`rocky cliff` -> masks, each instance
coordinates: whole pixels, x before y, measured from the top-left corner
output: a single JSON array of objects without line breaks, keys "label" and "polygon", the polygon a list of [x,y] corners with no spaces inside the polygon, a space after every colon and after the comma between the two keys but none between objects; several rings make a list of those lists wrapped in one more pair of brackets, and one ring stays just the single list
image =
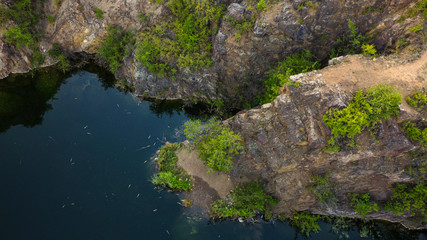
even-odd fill
[{"label": "rocky cliff", "polygon": [[[418,148],[402,133],[401,124],[404,119],[417,119],[425,116],[402,103],[400,117],[381,122],[374,139],[367,131],[356,138],[358,148],[338,153],[327,153],[323,151],[331,132],[323,123],[322,116],[328,109],[345,107],[352,98],[354,91],[379,83],[390,83],[398,86],[404,96],[425,85],[426,75],[426,53],[414,62],[402,63],[424,47],[425,33],[410,30],[415,26],[422,26],[427,30],[427,26],[422,16],[405,17],[406,12],[419,1],[413,0],[365,0],[272,1],[261,11],[256,11],[250,1],[240,1],[217,1],[226,4],[226,10],[212,39],[211,66],[195,71],[179,71],[175,77],[161,77],[149,71],[135,59],[135,50],[125,59],[115,75],[134,87],[136,95],[153,98],[168,99],[202,100],[223,99],[229,107],[241,108],[244,102],[253,102],[256,96],[263,92],[262,80],[270,68],[290,54],[306,49],[310,50],[320,59],[327,59],[330,50],[338,45],[337,40],[348,34],[347,22],[350,18],[361,33],[373,36],[371,41],[381,53],[399,52],[407,45],[404,60],[391,56],[386,59],[372,60],[359,56],[344,57],[341,64],[310,73],[293,76],[291,80],[300,83],[299,87],[285,86],[279,96],[271,103],[239,113],[227,122],[237,132],[242,134],[246,151],[238,156],[231,178],[236,182],[259,178],[267,182],[267,190],[280,200],[276,212],[308,210],[314,213],[354,216],[354,212],[348,207],[347,193],[368,192],[377,202],[391,198],[393,183],[414,181],[403,171],[410,162],[408,151]],[[57,42],[69,56],[76,57],[81,53],[96,54],[100,42],[107,33],[108,26],[119,26],[128,31],[139,33],[160,22],[172,13],[165,4],[157,4],[147,0],[68,0],[58,1],[42,1],[43,6],[40,10],[46,16],[54,16],[54,22],[42,17],[38,24],[44,33],[38,49],[47,57],[42,66],[53,65],[55,60],[46,53]],[[0,79],[12,74],[31,71],[31,49],[24,47],[20,49],[6,42],[4,31],[0,35]],[[317,203],[315,197],[308,187],[313,176],[330,173],[340,202],[338,206],[325,208]],[[394,221],[402,221],[388,212],[380,212],[369,216]],[[244,31],[238,29],[236,22],[251,22],[250,27]],[[0,29],[6,29],[19,23],[11,21],[1,24]],[[15,1],[2,1],[1,6],[8,9]],[[94,9],[99,9],[103,12],[102,17],[98,17]],[[141,13],[148,17],[148,21],[140,21]]]},{"label": "rocky cliff", "polygon": [[[327,58],[331,48],[337,45],[337,40],[348,34],[347,20],[351,19],[362,34],[373,34],[372,43],[382,52],[394,52],[398,39],[406,38],[406,42],[416,46],[421,44],[421,36],[410,32],[410,28],[424,22],[422,17],[405,18],[405,11],[416,4],[417,0],[401,0],[349,1],[334,0],[312,1],[287,1],[270,1],[264,10],[258,11],[253,7],[253,3],[246,1],[239,2],[225,1],[226,9],[220,21],[217,33],[212,40],[212,66],[196,71],[181,71],[174,77],[160,77],[150,72],[135,60],[135,52],[125,59],[123,65],[116,73],[117,79],[124,79],[135,88],[137,95],[148,97],[166,99],[212,99],[221,98],[231,107],[241,107],[244,102],[251,103],[263,90],[262,79],[270,68],[290,54],[305,49],[312,50],[319,59]],[[119,26],[127,31],[142,32],[164,20],[171,13],[166,4],[157,4],[151,1],[121,0],[57,1],[42,1],[43,7],[39,9],[46,16],[54,17],[54,21],[48,21],[45,16],[38,22],[44,34],[39,46],[41,51],[45,56],[54,43],[59,43],[70,55],[81,52],[92,54],[96,53],[100,40],[106,35],[108,26]],[[0,36],[0,77],[4,79],[9,73],[28,72],[31,67],[31,50],[24,48],[20,50],[6,43],[3,32]],[[241,31],[235,22],[252,22],[247,30]],[[4,30],[19,23],[9,22],[0,26]],[[94,9],[98,8],[103,12],[102,17],[98,18]],[[15,1],[5,1],[1,4],[7,8]],[[43,65],[51,65],[54,61],[49,57]],[[142,13],[148,17],[147,21],[141,21],[140,17]]]}]

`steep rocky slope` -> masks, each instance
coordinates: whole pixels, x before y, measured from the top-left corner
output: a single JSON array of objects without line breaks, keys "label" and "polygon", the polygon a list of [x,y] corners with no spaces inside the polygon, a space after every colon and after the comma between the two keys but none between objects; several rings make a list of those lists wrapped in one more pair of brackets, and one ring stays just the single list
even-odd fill
[{"label": "steep rocky slope", "polygon": [[[421,37],[408,31],[412,27],[424,22],[422,17],[402,18],[406,10],[415,4],[417,0],[403,0],[347,1],[333,0],[311,1],[311,6],[304,1],[286,1],[270,2],[264,11],[256,11],[248,1],[225,3],[227,7],[224,15],[221,19],[217,34],[213,37],[212,62],[210,67],[196,71],[181,71],[173,78],[158,77],[139,64],[135,58],[135,52],[125,59],[123,67],[116,72],[116,78],[125,80],[135,87],[136,94],[141,96],[165,99],[210,99],[221,98],[230,106],[240,107],[245,102],[252,103],[262,90],[262,78],[269,69],[289,54],[305,49],[311,50],[321,59],[327,57],[331,48],[336,45],[336,40],[347,34],[347,19],[351,19],[356,25],[361,33],[374,34],[372,42],[380,51],[387,52],[393,50],[398,39],[405,38],[407,42],[415,46],[420,43]],[[53,0],[43,2],[43,13],[47,16],[55,16],[54,22],[49,22],[44,17],[40,22],[45,34],[39,48],[46,56],[53,43],[58,43],[70,54],[81,52],[88,53],[95,53],[101,40],[106,34],[108,26],[119,26],[128,31],[143,32],[148,27],[157,24],[171,14],[169,8],[163,4],[158,5],[150,1],[92,0],[86,1],[62,0],[58,6]],[[0,78],[12,73],[29,71],[31,66],[31,50],[24,48],[20,50],[6,43],[3,32],[0,36]],[[233,21],[244,21],[253,21],[252,27],[240,34]],[[103,12],[102,18],[97,18],[94,8],[100,8]],[[141,12],[148,16],[148,21],[140,21]],[[17,23],[10,22],[0,27],[4,29]],[[14,1],[4,1],[3,6],[10,6]],[[44,64],[49,65],[54,62],[49,57]]]},{"label": "steep rocky slope", "polygon": [[[400,106],[400,117],[382,121],[374,137],[367,131],[356,138],[356,147],[351,150],[328,154],[324,149],[330,136],[330,129],[323,124],[322,116],[328,109],[345,107],[352,98],[355,90],[372,86],[380,82],[396,85],[405,96],[412,92],[418,87],[425,86],[427,78],[427,51],[417,61],[401,65],[391,58],[371,60],[361,56],[349,56],[344,58],[343,63],[313,72],[292,76],[292,80],[301,83],[300,87],[288,86],[273,102],[257,108],[238,113],[234,118],[227,120],[233,130],[242,134],[246,149],[245,153],[239,155],[232,175],[233,181],[238,182],[261,177],[264,181],[268,182],[267,187],[280,201],[276,211],[283,212],[310,210],[315,213],[349,216],[356,215],[349,206],[348,193],[368,193],[378,202],[391,199],[393,184],[414,181],[404,170],[411,164],[408,151],[418,149],[402,131],[400,125],[404,119],[420,119],[422,115],[404,102]],[[340,203],[334,207],[325,207],[318,203],[314,194],[309,188],[312,183],[312,177],[330,173]],[[402,221],[386,211],[370,215],[371,217],[393,221]],[[404,223],[413,228],[410,223]]]}]

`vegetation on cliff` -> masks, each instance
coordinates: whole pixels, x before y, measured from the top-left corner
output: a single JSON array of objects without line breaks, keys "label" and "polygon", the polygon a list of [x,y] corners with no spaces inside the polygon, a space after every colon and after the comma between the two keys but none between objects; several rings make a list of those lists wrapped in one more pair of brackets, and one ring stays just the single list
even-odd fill
[{"label": "vegetation on cliff", "polygon": [[274,100],[279,94],[279,90],[286,84],[291,85],[295,83],[289,80],[289,77],[296,74],[303,73],[315,70],[320,68],[320,63],[316,59],[314,55],[310,51],[306,50],[287,57],[274,68],[270,70],[267,78],[263,80],[264,86],[266,90],[264,94],[261,98],[260,103],[263,104],[268,103]]},{"label": "vegetation on cliff", "polygon": [[242,139],[240,133],[235,133],[226,125],[222,124],[217,120],[211,120],[203,127],[200,120],[192,121],[190,120],[185,123],[184,133],[189,141],[194,142],[196,149],[200,151],[200,155],[199,156],[204,163],[212,170],[219,171],[230,172],[234,165],[233,160],[234,156],[239,153],[239,150],[242,149]]},{"label": "vegetation on cliff", "polygon": [[102,60],[108,63],[110,71],[114,74],[117,70],[122,64],[124,60],[130,53],[132,49],[134,42],[134,34],[129,32],[125,32],[121,27],[114,27],[110,26],[108,29],[108,33],[101,43],[99,48],[97,52],[97,56]]},{"label": "vegetation on cliff", "polygon": [[190,176],[181,168],[177,167],[177,163],[178,159],[174,152],[182,146],[179,144],[172,144],[168,143],[161,147],[159,155],[157,160],[159,171],[152,179],[153,184],[159,185],[163,187],[167,187],[173,190],[182,191],[187,191],[192,189],[192,180]]},{"label": "vegetation on cliff", "polygon": [[222,199],[215,201],[211,204],[211,216],[218,219],[230,218],[234,218],[248,219],[257,216],[265,214],[265,219],[270,219],[272,214],[271,207],[277,204],[277,201],[271,196],[266,193],[262,184],[258,182],[251,182],[246,184],[239,186],[232,190],[226,200],[222,200]]},{"label": "vegetation on cliff", "polygon": [[373,129],[378,122],[382,119],[388,119],[392,116],[398,114],[399,110],[399,104],[401,100],[401,95],[397,89],[388,85],[378,85],[363,91],[361,90],[357,91],[353,99],[346,108],[340,109],[331,109],[326,112],[323,117],[324,124],[330,128],[332,136],[328,142],[328,150],[333,151],[337,151],[346,147],[347,146],[354,146],[354,139],[355,135],[361,133],[362,130],[367,129]]},{"label": "vegetation on cliff", "polygon": [[148,68],[151,72],[156,73],[160,76],[173,75],[179,70],[197,70],[201,68],[210,66],[212,62],[210,59],[212,46],[212,36],[216,34],[218,27],[219,19],[222,17],[225,7],[224,5],[215,5],[214,1],[210,0],[196,1],[198,0],[171,0],[166,3],[162,1],[157,3],[163,4],[170,10],[172,14],[169,19],[163,21],[141,33],[138,37],[136,58],[144,66]]}]

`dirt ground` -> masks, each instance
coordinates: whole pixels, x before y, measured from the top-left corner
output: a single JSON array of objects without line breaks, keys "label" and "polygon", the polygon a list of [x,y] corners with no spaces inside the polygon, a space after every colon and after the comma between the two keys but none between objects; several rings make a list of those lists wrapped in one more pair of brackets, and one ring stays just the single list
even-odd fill
[{"label": "dirt ground", "polygon": [[186,194],[186,198],[194,204],[208,210],[211,202],[220,198],[224,198],[234,187],[228,175],[218,172],[207,173],[208,169],[198,157],[199,152],[195,151],[190,151],[184,148],[177,153],[178,160],[177,165],[181,167],[187,171],[193,178],[194,187],[192,191]]}]

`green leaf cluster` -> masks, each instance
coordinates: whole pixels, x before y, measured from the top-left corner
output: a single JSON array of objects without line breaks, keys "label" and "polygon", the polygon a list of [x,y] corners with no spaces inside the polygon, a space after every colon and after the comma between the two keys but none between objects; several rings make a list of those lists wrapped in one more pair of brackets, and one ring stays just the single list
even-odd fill
[{"label": "green leaf cluster", "polygon": [[426,21],[427,19],[427,0],[418,0],[418,1],[415,5],[415,6],[407,10],[405,14],[408,17],[414,17],[418,15],[418,14],[422,14],[423,17]]},{"label": "green leaf cluster", "polygon": [[98,8],[94,8],[93,11],[95,12],[97,19],[102,19],[103,17],[103,11],[102,10]]},{"label": "green leaf cluster", "polygon": [[130,53],[134,43],[134,34],[125,31],[120,27],[114,27],[110,26],[108,29],[108,33],[101,43],[99,48],[97,52],[97,56],[104,61],[108,63],[110,71],[114,74],[118,68],[120,68],[125,57],[127,57]]},{"label": "green leaf cluster", "polygon": [[192,180],[190,176],[181,168],[177,167],[178,158],[175,153],[181,146],[178,144],[172,144],[168,143],[161,147],[158,159],[157,161],[159,169],[159,173],[153,177],[152,182],[153,184],[162,186],[163,187],[167,187],[173,190],[182,191],[187,191],[192,189]]},{"label": "green leaf cluster", "polygon": [[266,193],[262,184],[258,182],[250,182],[250,183],[239,186],[234,189],[230,193],[228,197],[229,201],[224,200],[220,200],[214,201],[211,205],[211,213],[213,217],[221,219],[226,218],[238,218],[247,219],[263,214],[267,211],[273,206],[277,204],[277,201],[271,196]]},{"label": "green leaf cluster", "polygon": [[370,213],[373,211],[379,211],[379,208],[377,203],[371,203],[370,200],[370,195],[369,193],[361,194],[354,193],[350,195],[352,196],[350,205],[356,213],[363,216],[365,218],[366,214]]},{"label": "green leaf cluster", "polygon": [[347,33],[342,35],[342,37],[337,40],[338,47],[332,49],[330,53],[330,58],[334,58],[343,55],[354,54],[361,53],[363,50],[364,55],[368,55],[375,56],[376,52],[375,46],[367,43],[370,38],[360,34],[355,24],[349,19],[347,19],[347,23],[348,29]]},{"label": "green leaf cluster", "polygon": [[416,141],[420,143],[421,146],[427,146],[427,128],[422,129],[418,128],[416,123],[411,122],[411,121],[408,120],[403,123],[403,130],[404,130],[406,135],[411,139]]},{"label": "green leaf cluster", "polygon": [[412,216],[419,215],[423,217],[425,221],[427,221],[427,217],[426,213],[427,209],[427,186],[423,183],[419,183],[413,187],[409,187],[404,184],[397,184],[393,190],[393,194],[390,201],[386,205],[386,209],[393,212],[399,216],[400,216],[406,213],[410,214]]},{"label": "green leaf cluster", "polygon": [[326,206],[335,205],[337,204],[338,200],[333,191],[334,191],[334,183],[330,181],[331,174],[327,174],[323,176],[319,176],[317,175],[312,177],[312,185],[310,186],[310,190],[314,193],[318,201],[322,204]]},{"label": "green leaf cluster", "polygon": [[401,95],[397,89],[388,85],[380,85],[382,84],[369,88],[364,92],[361,90],[357,91],[352,102],[351,101],[345,109],[331,109],[326,112],[323,117],[324,124],[330,128],[332,136],[328,142],[328,149],[332,151],[337,151],[340,149],[338,145],[347,145],[354,146],[354,135],[361,133],[362,130],[366,128],[372,128],[382,119],[388,119],[393,115],[397,115],[399,112],[399,104],[401,100]]},{"label": "green leaf cluster", "polygon": [[42,36],[39,29],[37,24],[39,20],[42,15],[35,9],[41,8],[41,0],[34,1],[28,0],[18,0],[8,9],[4,8],[0,8],[0,24],[12,20],[18,25],[9,28],[3,31],[7,43],[14,45],[19,49],[25,46],[33,50],[32,63],[33,67],[37,67],[43,63],[45,58],[38,49],[39,42]]},{"label": "green leaf cluster", "polygon": [[58,63],[57,64],[58,68],[64,72],[64,73],[70,69],[71,65],[69,61],[65,55],[64,54],[59,44],[55,43],[54,42],[52,49],[48,50],[48,54],[54,58]]},{"label": "green leaf cluster", "polygon": [[318,220],[322,218],[320,215],[312,214],[311,214],[307,211],[301,211],[303,212],[298,212],[294,213],[293,217],[290,223],[294,226],[298,228],[298,230],[304,234],[308,237],[313,232],[319,232],[321,229],[319,225]]},{"label": "green leaf cluster", "polygon": [[216,30],[220,19],[223,14],[225,7],[222,5],[215,5],[213,0],[170,0],[165,4],[172,14],[168,21],[164,21],[150,28],[138,36],[136,57],[142,65],[146,67],[152,72],[156,73],[160,76],[175,75],[178,70],[197,70],[211,65],[211,55],[212,45],[211,41],[212,35],[216,34]]},{"label": "green leaf cluster", "polygon": [[241,141],[242,141],[241,135],[239,133],[235,133],[227,126],[220,124],[220,121],[216,120],[211,120],[203,127],[199,120],[195,121],[190,120],[185,123],[184,132],[188,140],[193,141],[196,147],[200,152],[199,156],[201,159],[210,170],[230,172],[233,166],[233,157],[240,152],[238,151],[243,148]]},{"label": "green leaf cluster", "polygon": [[427,93],[424,91],[417,91],[417,92],[412,95],[413,96],[408,96],[406,99],[407,103],[411,106],[418,109],[419,110],[423,109],[426,105],[427,107]]},{"label": "green leaf cluster", "polygon": [[316,59],[314,55],[310,51],[307,50],[291,55],[287,57],[274,68],[269,71],[268,77],[263,80],[263,84],[266,90],[263,96],[260,97],[260,104],[268,103],[272,101],[277,97],[279,93],[279,89],[286,84],[292,85],[294,83],[289,80],[289,77],[296,74],[303,73],[315,70],[320,68],[320,63]]}]

